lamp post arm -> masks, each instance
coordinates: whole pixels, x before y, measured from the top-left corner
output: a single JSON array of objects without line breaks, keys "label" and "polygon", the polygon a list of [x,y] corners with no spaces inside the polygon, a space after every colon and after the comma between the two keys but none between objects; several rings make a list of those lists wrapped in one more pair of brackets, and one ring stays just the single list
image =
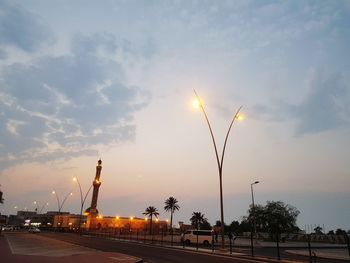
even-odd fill
[{"label": "lamp post arm", "polygon": [[44,203],[41,208],[39,213],[40,215],[43,209],[44,209],[45,205],[48,205],[48,203]]},{"label": "lamp post arm", "polygon": [[59,198],[56,191],[54,191],[55,193],[54,194],[56,197],[57,202],[58,206],[58,211],[60,214],[61,208],[61,206]]},{"label": "lamp post arm", "polygon": [[63,206],[67,199],[71,194],[71,192],[69,192],[65,197],[61,205],[60,210],[64,207]]},{"label": "lamp post arm", "polygon": [[75,177],[79,187],[80,193],[81,203],[83,203],[83,198],[82,189],[79,181],[77,177]]},{"label": "lamp post arm", "polygon": [[85,195],[85,196],[82,202],[82,206],[83,206],[85,202],[87,197],[93,186],[93,185],[92,183],[86,194]]},{"label": "lamp post arm", "polygon": [[234,122],[236,119],[242,107],[241,105],[236,112],[231,122],[226,135],[223,147],[221,158],[221,170],[223,166],[223,164],[224,158],[226,146],[230,132]]},{"label": "lamp post arm", "polygon": [[209,121],[208,117],[202,104],[200,98],[195,90],[194,91],[194,92],[198,101],[199,101],[200,107],[204,115],[209,128],[210,132],[214,147],[216,157],[218,168],[220,172],[219,173],[221,179],[221,172],[222,166],[219,159],[218,152],[215,139],[210,122]]}]

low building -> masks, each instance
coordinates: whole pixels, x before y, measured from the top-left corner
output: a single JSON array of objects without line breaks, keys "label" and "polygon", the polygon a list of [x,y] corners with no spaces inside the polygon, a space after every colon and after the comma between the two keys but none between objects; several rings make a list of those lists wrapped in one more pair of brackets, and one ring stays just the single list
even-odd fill
[{"label": "low building", "polygon": [[[88,215],[87,217],[86,228],[91,230],[108,229],[131,230],[137,230],[148,231],[150,227],[150,222],[148,218],[128,217],[120,217],[118,216],[114,217],[97,215],[99,216],[92,216]],[[153,219],[152,224],[153,233],[159,233],[163,231],[167,231],[169,229],[169,225],[168,220],[162,221],[157,219]]]},{"label": "low building", "polygon": [[79,222],[82,226],[86,225],[86,216],[81,216],[76,214],[62,213],[54,216],[53,223],[53,227],[56,228],[62,228],[66,230],[75,230],[79,228]]}]

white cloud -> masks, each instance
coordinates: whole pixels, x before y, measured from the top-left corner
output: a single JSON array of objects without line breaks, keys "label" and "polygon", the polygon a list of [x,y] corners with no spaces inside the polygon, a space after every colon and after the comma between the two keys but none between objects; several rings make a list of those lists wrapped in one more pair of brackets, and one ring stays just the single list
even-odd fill
[{"label": "white cloud", "polygon": [[6,129],[11,133],[14,135],[18,136],[19,135],[18,130],[17,132],[19,126],[22,125],[23,125],[27,124],[23,121],[19,121],[11,119],[9,119],[6,124]]}]

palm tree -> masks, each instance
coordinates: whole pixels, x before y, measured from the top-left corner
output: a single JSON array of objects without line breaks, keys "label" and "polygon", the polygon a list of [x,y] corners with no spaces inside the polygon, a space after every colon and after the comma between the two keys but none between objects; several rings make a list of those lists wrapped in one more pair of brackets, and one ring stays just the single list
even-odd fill
[{"label": "palm tree", "polygon": [[201,224],[205,223],[207,220],[208,219],[203,216],[205,215],[200,212],[193,212],[192,215],[191,219],[190,217],[191,225],[195,227],[197,228],[195,229],[199,229]]},{"label": "palm tree", "polygon": [[165,202],[164,210],[168,212],[170,211],[171,215],[170,223],[171,229],[171,244],[173,244],[173,213],[180,208],[178,204],[176,203],[178,203],[177,199],[173,197],[169,197]]},{"label": "palm tree", "polygon": [[146,208],[145,212],[143,214],[149,217],[150,217],[150,234],[154,233],[152,231],[152,219],[154,215],[157,219],[159,214],[158,211],[158,209],[152,206],[148,206],[150,207]]}]

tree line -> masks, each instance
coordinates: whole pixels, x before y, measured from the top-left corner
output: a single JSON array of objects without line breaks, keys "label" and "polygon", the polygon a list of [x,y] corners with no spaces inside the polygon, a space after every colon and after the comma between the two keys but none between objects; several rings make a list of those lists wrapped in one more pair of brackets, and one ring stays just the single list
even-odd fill
[{"label": "tree line", "polygon": [[[269,233],[271,237],[274,233],[297,233],[302,230],[296,224],[298,215],[301,213],[297,208],[281,201],[267,201],[265,205],[255,205],[254,207],[250,206],[246,216],[243,216],[241,221],[234,220],[229,224],[224,226],[225,233],[235,233],[239,235],[245,232],[252,232],[254,225],[257,232],[262,232]],[[221,221],[217,220],[214,226],[211,225],[208,220],[202,212],[193,212],[190,221],[193,228],[204,230],[210,230],[216,227],[218,231],[220,231]],[[171,213],[171,221],[170,219],[171,232],[173,232],[173,216],[174,212],[179,210],[179,207],[177,199],[173,197],[169,197],[165,202],[164,210]],[[158,217],[159,214],[157,208],[150,205],[143,214],[150,217],[150,231],[152,231],[152,216]],[[342,235],[346,234],[346,231],[339,228],[335,231],[331,230],[328,234]],[[319,226],[314,229],[314,234],[324,234]]]}]

